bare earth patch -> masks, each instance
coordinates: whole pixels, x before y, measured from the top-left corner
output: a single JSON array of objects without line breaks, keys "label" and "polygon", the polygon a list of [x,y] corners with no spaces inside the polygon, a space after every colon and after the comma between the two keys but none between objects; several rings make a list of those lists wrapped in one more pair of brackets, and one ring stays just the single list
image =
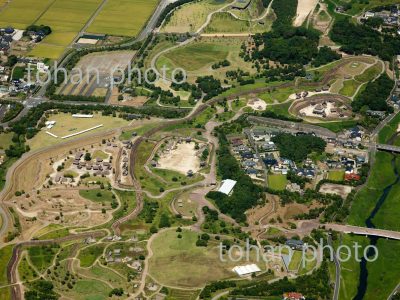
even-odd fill
[{"label": "bare earth patch", "polygon": [[247,104],[247,106],[251,107],[253,110],[257,110],[264,111],[266,109],[267,105],[265,101],[257,98],[250,100]]},{"label": "bare earth patch", "polygon": [[164,151],[160,156],[159,162],[159,168],[172,170],[180,172],[186,174],[190,170],[197,172],[200,168],[200,158],[196,155],[195,144],[193,143],[187,143],[177,143],[175,147],[173,147],[169,150]]},{"label": "bare earth patch", "polygon": [[318,2],[318,0],[298,0],[297,12],[295,21],[294,22],[294,26],[298,27],[301,26],[306,19],[309,14],[313,11],[316,6]]},{"label": "bare earth patch", "polygon": [[344,185],[327,183],[325,184],[323,184],[320,189],[320,192],[324,194],[335,194],[340,196],[344,198],[346,198],[349,193],[351,192],[352,188],[352,187]]}]

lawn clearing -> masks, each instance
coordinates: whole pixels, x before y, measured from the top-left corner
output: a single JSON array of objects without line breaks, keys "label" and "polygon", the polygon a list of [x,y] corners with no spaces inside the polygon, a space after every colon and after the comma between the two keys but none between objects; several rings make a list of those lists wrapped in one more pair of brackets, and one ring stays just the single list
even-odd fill
[{"label": "lawn clearing", "polygon": [[12,139],[14,133],[10,132],[8,133],[1,133],[0,136],[0,148],[1,150],[5,150],[9,148],[9,146],[13,144]]},{"label": "lawn clearing", "polygon": [[225,5],[229,1],[221,0],[203,0],[201,1],[188,3],[180,6],[172,13],[170,19],[165,23],[161,29],[161,32],[166,33],[184,33],[188,32],[192,33],[197,31],[206,21],[208,15],[212,12],[217,10]]},{"label": "lawn clearing", "polygon": [[122,36],[137,36],[155,9],[159,1],[157,0],[108,0],[102,10],[89,27],[87,31],[91,33],[99,33]]},{"label": "lawn clearing", "polygon": [[79,190],[79,195],[85,198],[94,202],[101,202],[99,203],[106,202],[110,202],[114,201],[113,194],[110,190],[102,189],[92,189],[90,190]]},{"label": "lawn clearing", "polygon": [[[103,116],[100,114],[94,114],[93,118],[73,118],[70,114],[62,113],[49,116],[49,120],[57,122],[54,127],[50,129],[44,128],[33,138],[27,141],[27,143],[33,151],[34,150],[67,141],[76,138],[89,135],[96,133],[105,131],[114,128],[122,127],[128,125],[128,121],[115,117],[107,116]],[[102,127],[83,133],[79,135],[64,139],[60,138],[68,135],[92,128],[102,124]],[[46,131],[50,132],[58,137],[58,139],[46,133]]]},{"label": "lawn clearing", "polygon": [[328,178],[329,180],[338,181],[342,181],[344,180],[344,176],[345,172],[342,170],[330,170],[328,174]]},{"label": "lawn clearing", "polygon": [[[169,230],[161,233],[156,237],[150,245],[154,253],[149,262],[149,272],[151,276],[161,284],[179,287],[201,287],[208,282],[225,279],[236,276],[231,269],[236,265],[247,264],[243,262],[233,262],[229,260],[224,262],[220,259],[217,244],[210,241],[208,247],[197,247],[195,244],[198,238],[198,233],[185,230],[181,231],[182,239],[177,237],[178,233],[174,230]],[[210,272],[210,266],[214,267],[212,272]]]},{"label": "lawn clearing", "polygon": [[339,92],[339,94],[349,97],[351,97],[355,96],[355,93],[360,84],[359,82],[353,79],[349,80],[347,80],[343,82],[343,86]]},{"label": "lawn clearing", "polygon": [[0,249],[0,283],[1,285],[5,285],[8,284],[7,273],[7,266],[12,254],[13,245],[9,245]]},{"label": "lawn clearing", "polygon": [[104,247],[105,249],[105,244],[95,244],[82,249],[79,253],[78,258],[80,261],[80,266],[83,267],[90,267],[103,253]]},{"label": "lawn clearing", "polygon": [[229,13],[225,12],[221,12],[213,15],[211,21],[205,29],[203,33],[210,34],[237,33],[257,33],[266,32],[270,30],[274,19],[274,15],[272,14],[261,20],[265,22],[261,25],[259,21],[255,22],[244,20],[239,20],[234,17]]},{"label": "lawn clearing", "polygon": [[28,255],[29,259],[32,264],[39,272],[43,272],[50,267],[59,249],[60,248],[55,248],[51,246],[32,246],[28,248]]},{"label": "lawn clearing", "polygon": [[268,187],[271,189],[279,191],[284,190],[285,190],[287,183],[287,179],[286,175],[278,174],[268,174]]},{"label": "lawn clearing", "polygon": [[73,299],[80,300],[102,300],[109,299],[109,293],[111,289],[108,285],[100,281],[96,280],[78,280],[74,286],[72,291],[74,295]]}]

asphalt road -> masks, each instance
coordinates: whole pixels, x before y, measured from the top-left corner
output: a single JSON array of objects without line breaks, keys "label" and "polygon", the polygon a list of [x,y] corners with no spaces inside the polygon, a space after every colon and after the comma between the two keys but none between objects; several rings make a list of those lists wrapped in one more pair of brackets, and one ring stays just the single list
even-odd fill
[{"label": "asphalt road", "polygon": [[[334,289],[333,300],[337,300],[339,299],[340,285],[340,278],[341,268],[340,263],[337,258],[336,253],[337,252],[333,251],[333,258],[335,265],[336,272],[335,273],[335,284]],[[329,246],[333,248],[332,239],[330,235],[328,237],[328,242]]]}]

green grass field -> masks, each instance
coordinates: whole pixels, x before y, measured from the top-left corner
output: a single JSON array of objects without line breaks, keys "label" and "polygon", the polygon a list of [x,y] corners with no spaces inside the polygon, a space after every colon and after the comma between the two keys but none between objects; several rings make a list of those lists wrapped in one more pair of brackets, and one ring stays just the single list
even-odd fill
[{"label": "green grass field", "polygon": [[230,14],[226,12],[222,12],[213,15],[211,21],[205,29],[204,32],[209,34],[218,33],[258,33],[265,32],[270,30],[273,22],[272,16],[269,16],[264,19],[264,24],[262,25],[258,22],[254,22],[243,20],[239,20],[234,17]]},{"label": "green grass field", "polygon": [[87,31],[93,33],[102,33],[111,35],[126,36],[136,36],[141,30],[155,9],[158,3],[158,0],[109,0],[105,5],[99,14],[94,20],[92,24],[89,27]]},{"label": "green grass field", "polygon": [[60,248],[53,248],[50,246],[32,246],[28,248],[28,256],[33,266],[37,267],[36,268],[39,272],[43,272],[44,271],[50,267],[56,254],[59,249]]},{"label": "green grass field", "polygon": [[178,66],[183,68],[189,71],[194,71],[200,69],[204,67],[223,60],[227,58],[229,51],[227,47],[219,43],[199,42],[200,43],[195,42],[188,45],[166,53],[160,57],[157,63],[157,68],[161,69],[163,65],[164,65],[172,69]]},{"label": "green grass field", "polygon": [[344,176],[345,172],[342,170],[330,170],[328,174],[328,178],[329,180],[338,181],[342,181],[344,180]]},{"label": "green grass field", "polygon": [[102,300],[109,299],[108,295],[111,289],[107,284],[97,280],[91,280],[78,280],[74,286],[73,291],[74,295],[73,299],[80,300]]},{"label": "green grass field", "polygon": [[207,16],[211,12],[215,11],[230,1],[224,0],[202,0],[198,1],[190,2],[181,6],[177,9],[171,14],[171,18],[165,23],[161,29],[161,32],[170,33],[178,33],[195,32],[206,22]]},{"label": "green grass field", "polygon": [[357,125],[357,121],[353,120],[346,120],[348,121],[342,120],[344,121],[336,122],[329,122],[314,124],[325,128],[326,128],[336,133],[342,131],[342,130],[351,128]]},{"label": "green grass field", "polygon": [[91,189],[89,190],[80,190],[79,193],[81,197],[85,198],[94,202],[107,203],[111,202],[115,199],[113,199],[113,194],[110,190],[102,189]]},{"label": "green grass field", "polygon": [[[219,257],[219,250],[216,246],[216,243],[210,241],[208,247],[197,247],[195,244],[198,237],[197,233],[191,231],[183,230],[181,239],[177,238],[177,232],[174,230],[169,230],[159,234],[151,245],[154,254],[149,263],[149,272],[151,276],[161,284],[180,287],[200,287],[208,282],[232,277],[235,275],[230,269],[236,265],[240,265],[240,262],[234,262],[230,261],[222,262]],[[210,266],[213,266],[211,273]]]},{"label": "green grass field", "polygon": [[353,79],[351,80],[347,80],[343,82],[343,86],[339,93],[340,94],[344,96],[350,97],[354,96],[357,89],[360,84],[360,83]]},{"label": "green grass field", "polygon": [[12,254],[12,251],[13,247],[11,244],[0,249],[0,285],[5,285],[8,283],[7,276],[7,266]]},{"label": "green grass field", "polygon": [[9,133],[1,133],[0,136],[0,149],[4,150],[9,148],[9,147],[13,142],[12,143],[12,138],[14,134],[11,132]]},{"label": "green grass field", "polygon": [[[59,113],[60,114],[51,115],[48,119],[56,121],[56,125],[52,129],[48,130],[45,128],[38,133],[35,137],[27,141],[27,143],[33,151],[34,150],[53,145],[84,136],[93,134],[93,133],[105,131],[109,129],[126,126],[130,123],[118,117],[104,116],[100,114],[95,114],[93,118],[81,119],[72,118],[71,114]],[[102,127],[93,130],[79,135],[64,139],[61,139],[61,137],[76,133],[102,124]],[[55,138],[45,133],[46,130],[58,136],[58,138]]]},{"label": "green grass field", "polygon": [[103,254],[103,249],[104,251],[105,245],[103,244],[97,244],[86,247],[79,252],[78,258],[80,261],[80,266],[83,267],[90,267],[96,260],[98,258]]},{"label": "green grass field", "polygon": [[276,174],[268,174],[268,187],[274,190],[280,191],[285,189],[287,184],[287,180],[286,175]]},{"label": "green grass field", "polygon": [[[392,164],[393,155],[385,152],[377,152],[376,157],[376,162],[372,168],[370,177],[368,179],[366,186],[358,192],[353,202],[351,212],[348,221],[351,224],[361,226],[365,226],[365,220],[369,215],[382,193],[384,188],[395,181],[395,176]],[[375,224],[378,228],[395,220],[397,214],[385,213],[386,219],[384,224]],[[390,204],[390,196],[386,200]]]},{"label": "green grass field", "polygon": [[379,132],[378,137],[378,142],[383,144],[388,142],[391,137],[396,133],[398,126],[400,122],[400,114],[398,114]]}]

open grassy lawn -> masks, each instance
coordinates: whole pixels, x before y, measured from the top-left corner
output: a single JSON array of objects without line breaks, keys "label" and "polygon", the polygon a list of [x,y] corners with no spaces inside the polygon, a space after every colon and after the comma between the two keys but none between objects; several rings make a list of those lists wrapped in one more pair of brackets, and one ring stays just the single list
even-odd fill
[{"label": "open grassy lawn", "polygon": [[0,299],[11,299],[11,292],[10,287],[2,287],[4,288],[0,288]]},{"label": "open grassy lawn", "polygon": [[288,267],[290,271],[291,270],[297,271],[299,269],[301,261],[302,261],[302,251],[294,251],[290,262]]},{"label": "open grassy lawn", "polygon": [[[351,211],[348,220],[349,224],[361,226],[365,226],[365,221],[374,207],[379,198],[382,194],[384,188],[395,181],[395,176],[392,165],[392,160],[393,156],[391,154],[384,152],[377,152],[376,157],[376,162],[373,166],[370,177],[368,178],[367,185],[358,192],[353,202]],[[395,218],[396,216],[392,214],[386,214],[387,223],[392,216]],[[374,224],[379,228],[379,224]]]},{"label": "open grassy lawn", "polygon": [[207,16],[210,13],[217,10],[230,1],[224,0],[202,0],[188,3],[181,6],[172,13],[170,19],[165,23],[161,29],[161,32],[170,33],[178,33],[195,32],[206,22]]},{"label": "open grassy lawn", "polygon": [[264,20],[264,24],[262,25],[258,22],[254,22],[243,20],[235,19],[230,13],[224,12],[213,14],[211,21],[205,29],[204,32],[209,34],[212,33],[259,33],[269,31],[273,22],[273,18],[271,15],[266,17]]},{"label": "open grassy lawn", "polygon": [[396,133],[398,126],[400,122],[400,113],[399,113],[379,132],[378,137],[378,142],[383,144],[388,142],[391,137]]},{"label": "open grassy lawn", "polygon": [[5,285],[8,283],[6,270],[7,272],[7,266],[12,254],[13,245],[9,245],[0,249],[0,285]]},{"label": "open grassy lawn", "polygon": [[113,194],[110,190],[104,189],[91,189],[89,190],[80,190],[79,193],[81,197],[88,199],[94,202],[106,203],[111,202],[115,199],[113,199]]},{"label": "open grassy lawn", "polygon": [[39,272],[43,272],[44,271],[50,267],[53,261],[53,260],[59,249],[60,248],[55,248],[51,246],[32,246],[28,248],[28,255],[29,259],[33,266],[35,266]]},{"label": "open grassy lawn", "polygon": [[[378,228],[382,228],[384,229],[400,231],[400,222],[399,224],[400,216],[400,184],[395,184],[392,188],[383,204],[373,220],[373,222]],[[398,171],[400,167],[400,157],[396,156],[396,164]],[[386,185],[390,185],[390,182],[387,182]]]},{"label": "open grassy lawn", "polygon": [[[34,150],[53,145],[84,136],[93,134],[93,133],[105,131],[114,128],[126,126],[129,122],[120,118],[109,116],[103,116],[100,114],[94,114],[93,118],[78,119],[72,117],[70,114],[60,113],[59,114],[51,115],[48,119],[56,121],[56,125],[51,129],[44,128],[33,138],[27,141],[27,143],[33,151]],[[102,124],[102,127],[65,139],[60,138],[62,137],[94,127]],[[52,137],[45,132],[48,131],[58,136],[58,138]]]},{"label": "open grassy lawn", "polygon": [[392,240],[378,239],[377,246],[379,250],[379,256],[377,260],[367,265],[368,271],[368,285],[365,297],[366,300],[387,299],[390,294],[399,282],[399,277],[398,277],[400,266],[400,262],[398,258],[398,254],[400,250],[400,242]]},{"label": "open grassy lawn", "polygon": [[278,174],[268,174],[268,187],[274,190],[280,191],[285,189],[287,184],[287,179],[286,175]]},{"label": "open grassy lawn", "polygon": [[36,279],[38,275],[36,272],[29,264],[26,258],[27,257],[23,257],[18,265],[18,272],[20,277],[23,281]]},{"label": "open grassy lawn", "polygon": [[1,133],[0,136],[0,148],[1,150],[5,150],[9,148],[9,147],[13,142],[12,143],[12,138],[14,134],[11,132],[9,133]]},{"label": "open grassy lawn", "polygon": [[[352,300],[357,292],[360,268],[359,263],[355,260],[353,255],[351,259],[346,262],[341,262],[340,285],[339,299],[348,300]],[[353,243],[356,242],[364,247],[367,245],[369,240],[367,238],[359,236],[352,236],[346,234],[342,236],[342,245],[346,245],[353,248]],[[346,256],[345,251],[342,256],[344,257]],[[334,246],[338,246],[336,243]]]},{"label": "open grassy lawn", "polygon": [[342,170],[330,170],[328,174],[328,178],[329,180],[338,181],[342,181],[344,180],[344,176],[345,172]]},{"label": "open grassy lawn", "polygon": [[45,0],[41,1],[33,0],[12,0],[4,10],[0,11],[0,27],[12,26],[12,27],[23,30],[28,26],[32,24],[48,7],[54,0]]},{"label": "open grassy lawn", "polygon": [[117,208],[119,209],[113,213],[113,219],[117,219],[122,217],[132,211],[136,206],[136,193],[131,191],[126,191],[114,190],[121,202],[121,207]]},{"label": "open grassy lawn", "polygon": [[318,125],[318,126],[326,128],[336,133],[342,131],[342,130],[351,128],[357,125],[357,121],[353,120],[346,120],[348,121],[342,120],[344,121],[334,122],[327,122],[315,124],[313,125]]},{"label": "open grassy lawn", "polygon": [[82,249],[79,253],[78,258],[80,261],[80,266],[83,267],[90,267],[96,260],[98,258],[103,254],[103,251],[105,247],[105,244],[95,244]]},{"label": "open grassy lawn", "polygon": [[89,27],[87,31],[93,33],[102,33],[111,35],[126,36],[137,36],[155,9],[158,3],[158,0],[109,0],[105,5],[99,14],[94,20],[92,24]]},{"label": "open grassy lawn", "polygon": [[199,69],[203,67],[223,60],[227,58],[229,51],[227,47],[219,43],[201,42],[195,42],[188,45],[166,53],[160,57],[160,58],[157,62],[157,68],[161,69],[163,65],[165,65],[172,69],[178,66],[183,68],[189,71],[194,71]]},{"label": "open grassy lawn", "polygon": [[354,95],[360,83],[353,79],[350,80],[347,80],[343,82],[343,86],[341,90],[340,89],[339,94],[349,97],[355,96]]},{"label": "open grassy lawn", "polygon": [[43,235],[38,238],[41,240],[54,239],[64,237],[69,235],[69,230],[66,228],[61,228],[63,229],[56,230]]},{"label": "open grassy lawn", "polygon": [[[190,42],[192,43],[174,49],[165,53],[159,57],[156,63],[156,67],[160,70],[164,66],[168,68],[167,75],[170,76],[173,69],[179,67],[183,68],[187,73],[189,83],[194,83],[197,77],[202,76],[212,75],[216,78],[222,80],[226,78],[226,72],[230,70],[236,70],[239,68],[253,75],[255,72],[250,63],[246,62],[239,56],[242,44],[245,40],[245,38],[239,38],[235,37],[231,38],[225,37],[227,38],[202,38],[201,40]],[[220,62],[226,59],[230,62],[230,66],[213,69],[210,67],[215,63]]]},{"label": "open grassy lawn", "polygon": [[299,91],[302,91],[303,89],[296,88],[290,87],[291,88],[286,88],[274,90],[270,92],[265,92],[258,95],[258,97],[270,104],[283,102],[287,100],[291,94],[293,94]]},{"label": "open grassy lawn", "polygon": [[[152,242],[151,247],[154,253],[149,262],[149,272],[151,276],[161,284],[180,287],[200,287],[208,282],[227,278],[234,277],[234,274],[231,270],[234,265],[240,265],[240,261],[235,263],[228,260],[224,262],[220,260],[219,253],[219,249],[216,243],[209,241],[208,247],[197,247],[195,244],[198,238],[198,234],[194,232],[185,230],[182,233],[182,239],[177,238],[178,233],[174,230],[169,230],[161,233]],[[211,273],[210,266],[213,266]]]},{"label": "open grassy lawn", "polygon": [[368,68],[361,74],[355,76],[355,79],[360,82],[367,82],[372,80],[378,76],[382,70],[382,63],[378,62]]},{"label": "open grassy lawn", "polygon": [[109,299],[108,295],[111,289],[108,285],[100,281],[96,280],[92,280],[86,279],[88,280],[78,280],[74,286],[72,292],[75,294],[73,299],[82,300],[102,300]]}]

